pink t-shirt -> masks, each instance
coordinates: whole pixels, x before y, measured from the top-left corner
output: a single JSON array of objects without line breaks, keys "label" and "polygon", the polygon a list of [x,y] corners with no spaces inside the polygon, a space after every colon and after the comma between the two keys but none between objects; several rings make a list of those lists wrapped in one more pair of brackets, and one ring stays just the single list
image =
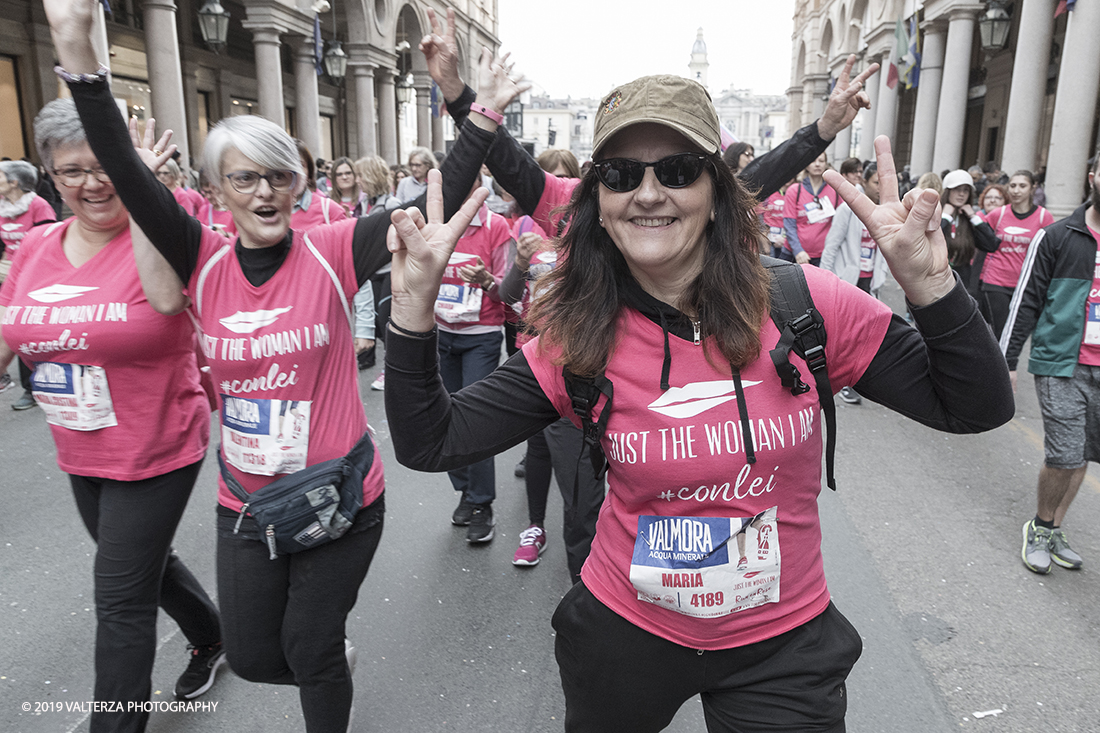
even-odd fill
[{"label": "pink t-shirt", "polygon": [[1082,337],[1082,342],[1079,355],[1079,363],[1094,366],[1100,366],[1100,232],[1089,227],[1089,231],[1098,245],[1094,273],[1094,278],[1086,304],[1086,314],[1085,331]]},{"label": "pink t-shirt", "polygon": [[341,221],[349,218],[343,206],[318,192],[312,191],[309,208],[305,210],[294,208],[291,217],[290,228],[296,232],[310,230],[317,226]]},{"label": "pink t-shirt", "polygon": [[1039,230],[1053,223],[1053,217],[1044,207],[1037,207],[1030,215],[1023,219],[1019,219],[1008,204],[991,212],[984,217],[993,229],[995,234],[1002,242],[996,251],[986,255],[980,281],[992,285],[1013,288],[1017,286],[1021,271],[1030,243]]},{"label": "pink t-shirt", "polygon": [[[234,254],[234,245],[215,232],[204,228],[197,265],[189,284],[195,313],[203,329],[202,346],[220,402],[222,454],[232,474],[250,494],[286,473],[346,454],[368,428],[358,391],[352,333],[348,313],[357,288],[351,248],[355,219],[303,232],[295,231],[288,257],[272,278],[258,288],[247,281]],[[384,489],[382,462],[376,449],[373,465],[364,482],[364,506],[374,501]],[[241,504],[219,479],[219,503],[238,512]],[[307,237],[340,282],[339,291],[323,264],[308,248]]]},{"label": "pink t-shirt", "polygon": [[177,186],[172,192],[174,197],[179,205],[191,216],[196,216],[201,206],[206,201],[199,193],[190,189],[187,189],[182,186]]},{"label": "pink t-shirt", "polygon": [[564,214],[555,210],[568,204],[574,190],[580,183],[582,179],[572,178],[560,178],[544,172],[545,182],[544,192],[532,217],[545,232],[554,236],[558,234],[558,227]]},{"label": "pink t-shirt", "polygon": [[231,237],[235,237],[237,233],[231,210],[218,210],[209,202],[205,202],[201,207],[195,217],[204,225],[211,228],[217,227],[221,229]]},{"label": "pink t-shirt", "polygon": [[877,249],[877,243],[870,234],[867,228],[863,225],[861,234],[860,265],[860,278],[869,277],[873,276],[875,260]]},{"label": "pink t-shirt", "polygon": [[774,245],[780,245],[789,250],[783,228],[783,222],[785,206],[784,195],[777,191],[769,195],[765,201],[759,205],[758,212],[766,228],[769,241]]},{"label": "pink t-shirt", "polygon": [[2,336],[15,353],[36,368],[31,382],[35,397],[50,423],[60,468],[67,473],[126,481],[144,480],[196,462],[204,456],[209,437],[209,402],[200,386],[195,347],[195,332],[186,313],[168,317],[155,312],[144,298],[127,229],[87,262],[74,268],[62,250],[63,237],[74,218],[34,229],[26,238],[0,293],[0,305],[6,306]]},{"label": "pink t-shirt", "polygon": [[41,197],[34,195],[26,212],[16,217],[8,218],[0,218],[0,240],[4,245],[3,259],[12,260],[17,252],[24,237],[34,224],[41,222],[54,222],[57,218],[54,209]]},{"label": "pink t-shirt", "polygon": [[[551,239],[547,237],[545,232],[530,216],[522,216],[512,225],[512,237],[517,241],[522,234],[532,232],[543,238],[543,246],[533,254],[529,261],[527,277],[522,298],[510,307],[506,307],[506,317],[511,313],[519,322],[525,317],[535,294],[536,280],[553,269],[556,265],[558,254]],[[516,346],[521,347],[533,337],[525,328],[517,333]]]},{"label": "pink t-shirt", "polygon": [[[613,409],[601,442],[610,464],[607,497],[601,510],[591,553],[581,572],[585,584],[600,601],[633,624],[684,647],[713,650],[738,647],[777,636],[822,613],[829,601],[820,551],[821,532],[816,501],[821,489],[821,429],[816,389],[795,396],[782,386],[767,352],[780,338],[770,318],[762,324],[760,358],[740,372],[758,462],[747,464],[739,412],[730,371],[709,365],[701,347],[670,334],[672,390],[659,389],[665,345],[661,327],[629,308],[618,321],[619,342],[605,373],[614,385]],[[878,350],[892,314],[884,304],[818,268],[804,266],[805,275],[829,333],[826,356],[832,385],[856,384]],[[552,349],[541,354],[537,338],[523,348],[540,386],[562,415],[578,423]],[[805,376],[810,372],[793,353],[790,359]]]},{"label": "pink t-shirt", "polygon": [[504,322],[504,304],[482,290],[480,286],[467,283],[458,275],[460,267],[476,265],[479,257],[489,272],[493,274],[498,283],[508,269],[508,244],[511,240],[511,226],[507,219],[490,211],[484,204],[474,220],[458,241],[445,270],[435,306],[435,317],[440,329],[453,333],[477,334],[499,330]]},{"label": "pink t-shirt", "polygon": [[[806,187],[810,185],[807,180],[788,187],[784,199],[785,203],[783,217],[796,220],[798,239],[803,250],[812,258],[821,258],[825,242],[836,209],[840,202],[839,195],[827,184],[823,184],[820,193],[816,196]],[[788,243],[788,248],[793,249],[793,245]]]}]

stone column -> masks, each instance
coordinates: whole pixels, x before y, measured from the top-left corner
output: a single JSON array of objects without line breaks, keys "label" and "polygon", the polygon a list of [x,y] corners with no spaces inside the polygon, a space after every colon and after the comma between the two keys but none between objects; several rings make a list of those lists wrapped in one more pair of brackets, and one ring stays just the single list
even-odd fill
[{"label": "stone column", "polygon": [[253,37],[259,108],[260,114],[280,127],[285,127],[285,115],[283,101],[283,90],[280,51],[280,35],[278,30],[270,28],[251,27],[245,22],[244,26],[252,31]]},{"label": "stone column", "polygon": [[1010,172],[1021,169],[1034,170],[1036,164],[1054,22],[1049,0],[1023,0],[1014,60],[1008,109],[1005,120],[1002,170]]},{"label": "stone column", "polygon": [[1059,77],[1046,176],[1047,207],[1056,218],[1066,216],[1081,203],[1084,184],[1087,180],[1086,161],[1093,152],[1089,147],[1100,87],[1100,55],[1096,51],[1096,40],[1100,35],[1100,2],[1094,0],[1090,2],[1078,2],[1069,17]]},{"label": "stone column", "polygon": [[379,155],[385,159],[391,165],[399,162],[398,155],[395,84],[395,77],[396,71],[393,69],[381,68],[378,76],[379,86],[378,93],[379,103]]},{"label": "stone column", "polygon": [[820,118],[824,112],[829,92],[829,78],[828,74],[819,74],[807,78],[810,82],[810,86],[812,98],[810,106],[811,114],[810,120],[811,122]]},{"label": "stone column", "polygon": [[146,0],[143,14],[149,83],[151,90],[152,115],[156,118],[158,132],[171,128],[174,133],[172,142],[177,145],[185,168],[189,168],[190,155],[183,92],[182,74],[176,28],[176,8],[174,0]]},{"label": "stone column", "polygon": [[430,97],[432,81],[428,72],[414,72],[414,88],[416,95],[417,145],[435,150],[432,146],[431,129],[431,101]]},{"label": "stone column", "polygon": [[787,90],[787,96],[789,100],[788,125],[789,132],[792,134],[803,126],[802,119],[802,105],[803,95],[802,86],[797,87],[792,87]]},{"label": "stone column", "polygon": [[[875,123],[879,101],[879,78],[886,74],[885,70],[880,68],[876,75],[869,79],[866,89],[871,105],[870,110],[861,110],[858,114],[861,121],[861,135],[858,155],[862,161],[875,160],[873,141],[876,135]],[[867,66],[879,60],[872,57],[867,59]]]},{"label": "stone column", "polygon": [[920,73],[920,81],[917,92],[910,168],[913,174],[919,175],[932,170],[932,165],[935,147],[936,125],[942,79],[945,48],[945,35],[943,27],[937,23],[924,24],[923,50]]},{"label": "stone column", "polygon": [[831,160],[842,161],[851,155],[851,141],[852,131],[850,125],[839,132],[830,147],[832,151],[832,155]]},{"label": "stone column", "polygon": [[899,88],[901,81],[899,80],[892,89],[887,85],[889,59],[887,54],[880,62],[883,66],[878,75],[879,81],[877,99],[877,108],[875,112],[875,136],[884,135],[890,138],[893,145],[896,129],[896,124]]},{"label": "stone column", "polygon": [[358,148],[361,156],[372,156],[379,155],[375,133],[375,124],[374,65],[367,63],[357,63],[353,65],[349,61],[349,67],[352,71],[355,91],[355,110]]},{"label": "stone column", "polygon": [[957,169],[961,162],[968,96],[970,65],[975,19],[984,6],[967,6],[951,10],[946,44],[940,96],[937,114],[935,146],[932,171]]},{"label": "stone column", "polygon": [[431,149],[434,151],[446,151],[446,142],[444,138],[444,127],[442,114],[437,117],[432,117],[431,122]]},{"label": "stone column", "polygon": [[314,39],[310,37],[298,37],[294,47],[295,53],[296,119],[297,135],[316,158],[321,147],[319,97],[314,51]]}]

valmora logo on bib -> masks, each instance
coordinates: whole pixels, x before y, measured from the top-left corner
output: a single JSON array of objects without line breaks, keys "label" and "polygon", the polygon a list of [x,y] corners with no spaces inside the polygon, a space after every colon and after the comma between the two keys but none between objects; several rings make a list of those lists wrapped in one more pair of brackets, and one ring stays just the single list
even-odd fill
[{"label": "valmora logo on bib", "polygon": [[290,311],[292,307],[269,310],[261,310],[250,312],[239,311],[228,317],[218,320],[224,327],[233,332],[240,334],[251,333],[261,328],[275,323],[280,315]]},{"label": "valmora logo on bib", "polygon": [[[736,398],[735,386],[732,380],[717,380],[713,381],[692,383],[683,386],[669,389],[656,400],[648,405],[649,409],[664,415],[679,419],[692,417]],[[760,381],[742,381],[742,387],[746,388],[760,383]]]},{"label": "valmora logo on bib", "polygon": [[90,286],[82,286],[55,284],[28,293],[29,297],[41,303],[52,303],[59,302],[79,297],[88,292],[98,290],[98,287]]}]

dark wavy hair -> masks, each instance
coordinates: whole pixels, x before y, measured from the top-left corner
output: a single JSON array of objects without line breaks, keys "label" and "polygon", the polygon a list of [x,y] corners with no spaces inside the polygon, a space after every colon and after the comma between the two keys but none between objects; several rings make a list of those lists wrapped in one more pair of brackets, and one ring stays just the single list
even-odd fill
[{"label": "dark wavy hair", "polygon": [[[533,303],[527,319],[541,335],[542,342],[562,349],[558,362],[579,376],[594,376],[604,371],[616,344],[617,317],[625,304],[624,293],[633,277],[620,250],[599,222],[598,191],[600,184],[593,169],[589,169],[575,189],[566,214],[570,224],[559,242],[559,265],[542,278],[538,287],[548,286],[548,290]],[[717,154],[712,154],[708,168],[713,184],[714,220],[707,225],[704,266],[675,307],[684,312],[697,314],[703,339],[713,336],[720,358],[739,369],[757,359],[761,348],[759,331],[769,305],[769,278],[758,257],[763,233],[755,210],[757,203]],[[708,347],[707,360],[714,361]]]}]

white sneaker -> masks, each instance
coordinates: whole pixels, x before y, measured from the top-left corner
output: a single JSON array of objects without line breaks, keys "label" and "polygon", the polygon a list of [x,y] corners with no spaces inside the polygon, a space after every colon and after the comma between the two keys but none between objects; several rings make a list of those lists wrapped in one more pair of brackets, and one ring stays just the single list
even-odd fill
[{"label": "white sneaker", "polygon": [[370,388],[375,391],[384,391],[385,380],[384,375],[384,369],[379,375],[376,380],[371,383]]},{"label": "white sneaker", "polygon": [[6,373],[0,375],[0,393],[6,392],[14,388],[14,383],[10,375]]}]

